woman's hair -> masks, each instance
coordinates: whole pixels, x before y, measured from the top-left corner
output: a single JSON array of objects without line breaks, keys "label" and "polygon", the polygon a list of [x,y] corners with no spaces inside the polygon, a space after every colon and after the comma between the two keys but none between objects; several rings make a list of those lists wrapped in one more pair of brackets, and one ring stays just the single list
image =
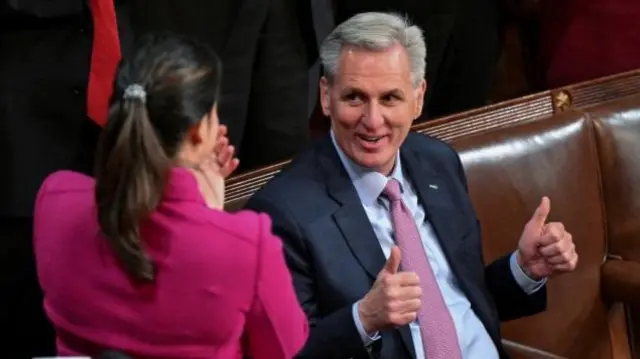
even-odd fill
[{"label": "woman's hair", "polygon": [[116,76],[107,125],[99,141],[95,166],[97,215],[100,227],[124,269],[137,280],[150,281],[154,279],[154,266],[141,243],[140,226],[157,206],[162,198],[170,169],[187,133],[211,112],[218,99],[221,82],[221,63],[217,55],[205,45],[179,36],[168,34],[155,34],[141,38],[135,52],[129,61],[125,60],[120,63]]}]

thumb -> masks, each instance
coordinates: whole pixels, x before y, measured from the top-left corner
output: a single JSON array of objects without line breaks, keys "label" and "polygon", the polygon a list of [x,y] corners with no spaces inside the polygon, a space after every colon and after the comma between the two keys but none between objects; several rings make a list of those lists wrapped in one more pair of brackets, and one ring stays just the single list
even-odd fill
[{"label": "thumb", "polygon": [[401,252],[398,246],[393,246],[391,250],[390,255],[385,264],[383,271],[387,272],[391,274],[396,274],[398,271],[401,260]]},{"label": "thumb", "polygon": [[539,205],[535,211],[531,220],[531,221],[536,223],[542,227],[545,224],[551,208],[550,205],[550,200],[548,197],[544,196],[541,201]]}]

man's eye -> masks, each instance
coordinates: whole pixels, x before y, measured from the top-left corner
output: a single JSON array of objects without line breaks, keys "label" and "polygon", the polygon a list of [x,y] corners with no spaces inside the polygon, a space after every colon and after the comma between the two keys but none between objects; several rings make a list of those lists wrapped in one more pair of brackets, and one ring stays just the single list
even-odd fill
[{"label": "man's eye", "polygon": [[360,103],[361,101],[360,96],[359,96],[356,94],[348,94],[343,97],[343,98],[346,102],[353,103]]},{"label": "man's eye", "polygon": [[392,95],[388,95],[381,98],[382,102],[386,104],[392,104],[400,100],[397,96]]}]

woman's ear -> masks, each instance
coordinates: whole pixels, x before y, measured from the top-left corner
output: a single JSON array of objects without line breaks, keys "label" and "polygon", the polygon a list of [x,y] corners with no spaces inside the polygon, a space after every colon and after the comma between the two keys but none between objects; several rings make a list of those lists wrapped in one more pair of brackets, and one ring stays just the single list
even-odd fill
[{"label": "woman's ear", "polygon": [[176,154],[176,158],[179,163],[184,166],[191,167],[197,166],[201,161],[201,157],[202,157],[199,153],[198,149],[203,142],[203,138],[200,133],[201,124],[193,125],[187,132],[181,145]]},{"label": "woman's ear", "polygon": [[190,143],[192,146],[198,145],[203,142],[203,137],[201,133],[203,129],[203,121],[201,121],[196,125],[191,127],[188,132],[187,135],[187,139]]}]

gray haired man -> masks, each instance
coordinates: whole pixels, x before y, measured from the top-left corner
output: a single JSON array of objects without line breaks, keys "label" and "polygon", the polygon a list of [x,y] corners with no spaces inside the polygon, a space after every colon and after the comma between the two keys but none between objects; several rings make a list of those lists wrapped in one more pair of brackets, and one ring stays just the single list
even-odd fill
[{"label": "gray haired man", "polygon": [[545,197],[523,230],[517,249],[485,267],[482,256],[480,228],[468,194],[465,176],[457,153],[443,141],[409,132],[413,120],[421,114],[427,84],[424,79],[426,47],[421,30],[401,17],[383,13],[364,13],[355,16],[338,26],[323,43],[320,53],[326,76],[320,82],[321,102],[324,113],[331,118],[331,134],[295,159],[289,167],[250,199],[248,208],[267,213],[272,217],[274,230],[284,241],[287,260],[298,296],[310,320],[311,335],[299,358],[466,359],[491,359],[507,357],[501,347],[499,322],[544,311],[546,304],[546,277],[575,269],[577,257],[571,236],[560,223],[546,223],[551,201]]}]

